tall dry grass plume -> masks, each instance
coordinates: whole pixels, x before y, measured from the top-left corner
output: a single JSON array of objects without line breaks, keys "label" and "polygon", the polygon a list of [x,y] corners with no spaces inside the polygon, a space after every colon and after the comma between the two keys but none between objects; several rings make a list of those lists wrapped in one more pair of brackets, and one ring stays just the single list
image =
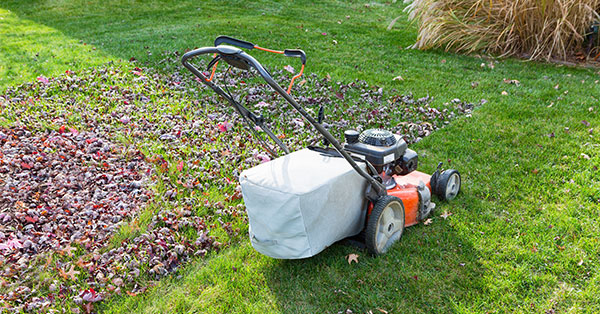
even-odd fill
[{"label": "tall dry grass plume", "polygon": [[406,9],[411,20],[416,20],[419,26],[419,32],[415,48],[424,49],[437,47],[464,52],[471,52],[483,50],[505,56],[510,55],[524,56],[533,59],[565,59],[575,53],[581,46],[590,27],[600,11],[600,0],[404,0],[409,4]]}]

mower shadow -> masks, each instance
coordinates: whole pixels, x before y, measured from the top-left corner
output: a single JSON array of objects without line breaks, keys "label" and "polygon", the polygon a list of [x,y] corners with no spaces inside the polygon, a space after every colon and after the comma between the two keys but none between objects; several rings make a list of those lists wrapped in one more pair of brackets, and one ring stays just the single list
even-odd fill
[{"label": "mower shadow", "polygon": [[[379,313],[381,309],[390,313],[454,313],[467,306],[472,310],[477,308],[477,296],[485,293],[485,286],[482,282],[485,270],[478,260],[479,253],[471,244],[460,237],[450,225],[450,221],[436,216],[430,226],[420,225],[406,229],[402,239],[385,255],[377,257],[370,256],[366,250],[346,244],[338,243],[314,257],[301,260],[282,260],[264,274],[267,284],[275,297],[281,310],[285,313],[322,313],[324,308],[329,313],[345,313],[348,308],[354,313]],[[352,252],[359,255],[358,262],[349,265],[345,257]]]}]

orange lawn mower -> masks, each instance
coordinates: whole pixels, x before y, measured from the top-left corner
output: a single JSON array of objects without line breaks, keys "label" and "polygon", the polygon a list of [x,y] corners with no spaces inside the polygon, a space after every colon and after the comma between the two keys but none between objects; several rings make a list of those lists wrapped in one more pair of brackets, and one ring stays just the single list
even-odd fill
[{"label": "orange lawn mower", "polygon": [[[242,193],[249,219],[249,232],[251,243],[256,250],[271,257],[285,259],[307,258],[317,254],[337,241],[361,234],[368,251],[376,256],[385,253],[401,238],[405,228],[425,220],[436,206],[431,200],[432,194],[441,200],[453,200],[460,191],[461,179],[459,172],[452,169],[441,171],[441,163],[432,175],[417,171],[418,157],[416,152],[407,148],[407,144],[400,135],[381,129],[368,129],[361,133],[355,130],[344,131],[345,143],[341,144],[323,125],[323,106],[319,111],[318,119],[313,118],[290,94],[293,82],[302,75],[306,61],[306,55],[302,50],[288,49],[281,51],[266,49],[245,41],[226,36],[219,36],[214,43],[214,47],[204,47],[186,53],[182,58],[182,64],[205,84],[229,102],[246,122],[256,125],[249,128],[270,154],[277,156],[277,152],[265,142],[257,130],[261,130],[275,142],[285,154],[270,161],[243,171],[239,177]],[[247,109],[227,89],[223,89],[213,81],[215,71],[220,60],[233,67],[257,73],[324,137],[324,143],[334,147],[310,147],[293,152],[265,125],[265,120],[262,116]],[[302,65],[300,73],[293,77],[287,91],[274,81],[270,73],[254,58],[240,48],[260,50],[300,58]],[[190,62],[192,58],[206,54],[214,56],[206,69],[212,73],[206,75]]]}]

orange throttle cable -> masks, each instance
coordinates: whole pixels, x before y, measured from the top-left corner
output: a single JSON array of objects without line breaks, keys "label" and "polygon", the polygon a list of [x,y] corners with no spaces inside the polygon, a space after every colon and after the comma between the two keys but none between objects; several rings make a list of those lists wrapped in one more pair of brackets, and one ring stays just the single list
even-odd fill
[{"label": "orange throttle cable", "polygon": [[[209,78],[205,80],[208,82],[212,81],[213,77],[214,77],[217,66],[219,62],[218,60],[214,65],[212,71],[212,72]],[[213,53],[213,58],[217,56],[217,53],[215,53],[214,55]]]},{"label": "orange throttle cable", "polygon": [[284,51],[274,50],[261,47],[260,47],[256,45],[255,44],[254,48],[257,49],[268,52],[280,54],[284,54]]},{"label": "orange throttle cable", "polygon": [[[290,94],[294,81],[298,78],[302,76],[305,65],[303,63],[299,74],[293,77],[287,90],[287,93]],[[266,48],[261,47],[255,44],[253,48],[264,51],[279,54],[286,54],[286,51],[274,50]]]},{"label": "orange throttle cable", "polygon": [[288,88],[287,93],[290,94],[291,90],[292,87],[295,80],[301,76],[302,76],[305,65],[303,63],[299,74],[293,77]]}]

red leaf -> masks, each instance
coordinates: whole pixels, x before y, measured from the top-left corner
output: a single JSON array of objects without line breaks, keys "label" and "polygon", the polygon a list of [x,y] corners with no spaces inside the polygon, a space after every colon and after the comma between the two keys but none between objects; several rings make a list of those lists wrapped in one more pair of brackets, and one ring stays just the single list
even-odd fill
[{"label": "red leaf", "polygon": [[60,134],[65,133],[66,129],[66,126],[62,125],[59,129],[60,130],[58,130]]},{"label": "red leaf", "polygon": [[180,172],[182,171],[184,166],[184,162],[182,161],[181,160],[177,166],[177,170]]},{"label": "red leaf", "polygon": [[25,219],[27,222],[33,223],[37,222],[38,219],[34,217],[26,216]]},{"label": "red leaf", "polygon": [[22,168],[25,169],[31,169],[32,167],[32,165],[28,163],[22,162],[21,165]]}]

